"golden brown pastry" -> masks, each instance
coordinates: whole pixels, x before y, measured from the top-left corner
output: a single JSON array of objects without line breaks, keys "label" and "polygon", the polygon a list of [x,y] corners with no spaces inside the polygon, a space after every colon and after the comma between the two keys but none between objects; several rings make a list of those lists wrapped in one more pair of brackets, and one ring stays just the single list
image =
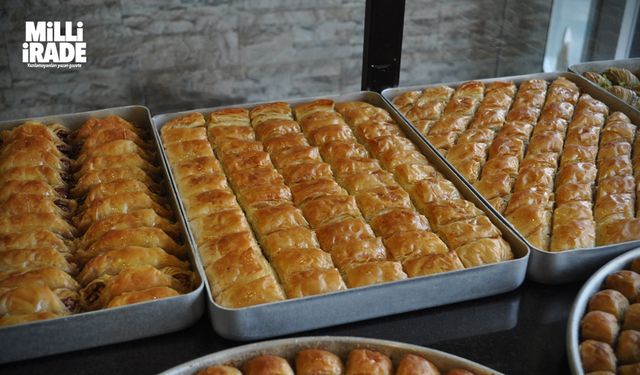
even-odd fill
[{"label": "golden brown pastry", "polygon": [[180,260],[174,256],[167,253],[160,248],[152,248],[136,246],[128,246],[114,250],[108,251],[93,258],[84,266],[77,278],[82,285],[86,285],[95,279],[103,275],[116,275],[126,268],[144,265],[150,265],[157,268],[173,267],[188,270],[189,266],[188,263]]},{"label": "golden brown pastry", "polygon": [[48,287],[38,283],[27,283],[7,291],[0,296],[0,316],[7,314],[15,315],[22,314],[32,314],[44,312],[50,312],[58,314],[65,314],[70,312],[69,308],[63,303],[59,296]]},{"label": "golden brown pastry", "polygon": [[389,357],[381,353],[365,349],[354,349],[349,354],[346,372],[347,375],[365,375],[363,374],[390,375],[393,373],[393,366]]},{"label": "golden brown pastry", "polygon": [[626,330],[621,332],[617,343],[616,350],[616,356],[620,364],[631,364],[640,362],[640,331],[630,330]]},{"label": "golden brown pastry", "polygon": [[640,303],[635,303],[631,305],[626,311],[624,317],[623,330],[633,330],[640,331]]},{"label": "golden brown pastry", "polygon": [[270,355],[262,355],[251,358],[243,366],[243,374],[248,375],[264,375],[273,374],[292,375],[294,374],[293,370],[287,361],[281,357]]},{"label": "golden brown pastry", "polygon": [[321,374],[330,375],[344,375],[344,366],[340,358],[334,354],[325,350],[315,349],[306,349],[298,352],[295,360],[296,374],[301,375],[317,375]]},{"label": "golden brown pastry", "polygon": [[161,168],[157,167],[141,157],[137,154],[129,154],[121,155],[107,156],[95,156],[88,159],[75,174],[77,178],[79,178],[89,173],[106,169],[121,168],[139,168],[151,176],[159,176],[161,172]]},{"label": "golden brown pastry", "polygon": [[450,251],[449,252],[436,254],[429,254],[414,258],[409,259],[403,262],[403,266],[406,272],[409,277],[414,277],[458,270],[464,269],[464,266],[461,261],[456,252]]},{"label": "golden brown pastry", "polygon": [[410,354],[405,354],[402,358],[399,363],[396,371],[396,375],[440,375],[440,372],[437,367],[426,359],[422,357],[416,355]]},{"label": "golden brown pastry", "polygon": [[260,249],[255,239],[250,231],[246,230],[217,237],[206,238],[200,242],[198,247],[201,260],[204,266],[206,267],[218,260],[230,252],[243,251],[251,249],[259,253]]},{"label": "golden brown pastry", "polygon": [[476,240],[484,238],[497,238],[501,236],[501,234],[497,227],[485,216],[479,216],[472,219],[463,220],[439,227],[438,232],[449,248],[454,250],[463,245]]},{"label": "golden brown pastry", "polygon": [[582,362],[582,367],[585,372],[600,371],[608,371],[615,372],[617,363],[615,354],[611,346],[605,343],[593,340],[585,340],[580,344],[579,349]]},{"label": "golden brown pastry", "polygon": [[522,235],[524,235],[528,242],[535,247],[539,249],[548,249],[549,245],[551,225],[551,211],[536,204],[525,204],[509,213],[506,217]]},{"label": "golden brown pastry", "polygon": [[346,176],[358,173],[371,172],[377,171],[381,169],[379,162],[377,160],[370,158],[353,157],[349,158],[341,158],[334,161],[331,165],[335,176],[341,182]]},{"label": "golden brown pastry", "polygon": [[603,245],[630,241],[640,239],[640,220],[636,218],[637,219],[628,219],[617,221],[612,223],[604,224],[598,227],[597,232],[597,245]]},{"label": "golden brown pastry", "polygon": [[514,256],[508,243],[502,238],[483,238],[471,242],[456,248],[455,251],[464,266],[467,268],[514,259]]},{"label": "golden brown pastry", "polygon": [[483,215],[482,211],[471,202],[463,199],[459,199],[457,200],[446,200],[436,201],[425,206],[424,213],[433,227],[437,229],[450,223],[473,218]]},{"label": "golden brown pastry", "polygon": [[449,250],[445,244],[435,233],[426,231],[408,231],[396,233],[384,239],[384,243],[387,249],[390,259],[402,262],[412,258],[416,258],[430,254],[440,254],[447,253]]},{"label": "golden brown pastry", "polygon": [[355,264],[387,260],[387,253],[382,241],[380,238],[372,238],[368,239],[352,239],[336,245],[331,250],[331,254],[334,264],[341,269],[343,269],[350,265]]},{"label": "golden brown pastry", "polygon": [[264,150],[270,154],[284,150],[292,147],[301,146],[310,146],[303,134],[299,133],[289,133],[287,134],[278,136],[262,142]]},{"label": "golden brown pastry", "polygon": [[0,326],[5,326],[21,324],[42,320],[46,320],[65,316],[68,314],[64,313],[55,313],[47,311],[42,312],[27,314],[23,314],[7,315],[0,317]]},{"label": "golden brown pastry", "polygon": [[339,221],[345,218],[351,217],[356,218],[361,217],[355,198],[348,195],[328,195],[308,201],[302,206],[302,212],[311,226],[315,228],[333,222]]},{"label": "golden brown pastry", "polygon": [[175,143],[179,143],[188,141],[201,140],[207,140],[207,133],[205,127],[195,127],[191,128],[183,127],[184,128],[176,127],[163,127],[161,130],[161,137],[163,145],[169,145]]},{"label": "golden brown pastry", "polygon": [[293,133],[297,133],[301,132],[299,125],[295,121],[288,119],[271,119],[262,122],[255,126],[254,129],[257,139],[263,142],[276,137],[286,134]]},{"label": "golden brown pastry", "polygon": [[620,375],[637,375],[640,371],[640,363],[635,363],[635,364],[619,366],[617,374]]},{"label": "golden brown pastry", "polygon": [[158,191],[158,184],[144,171],[137,167],[132,168],[111,168],[88,173],[80,177],[77,181],[75,186],[71,190],[72,196],[80,197],[86,194],[91,189],[102,184],[104,184],[125,179],[133,179],[142,182],[142,183],[155,191]]},{"label": "golden brown pastry", "polygon": [[49,230],[36,230],[34,231],[27,231],[0,235],[0,252],[11,250],[28,249],[38,247],[44,247],[53,249],[64,254],[70,253],[73,247],[72,241],[64,239]]},{"label": "golden brown pastry", "polygon": [[52,186],[44,181],[36,180],[8,180],[1,185],[2,190],[0,192],[0,205],[12,198],[15,198],[19,195],[38,195],[46,199],[51,199],[62,198],[66,195],[66,191],[61,189],[61,192],[56,191]]},{"label": "golden brown pastry", "polygon": [[173,217],[172,211],[157,202],[145,193],[137,192],[139,193],[125,193],[111,196],[91,202],[88,206],[83,206],[82,212],[74,218],[76,227],[82,231],[86,230],[91,224],[105,219],[113,215],[130,213],[137,210],[151,208],[160,216],[169,219]]},{"label": "golden brown pastry", "polygon": [[624,295],[622,295],[619,291],[612,289],[607,289],[596,292],[590,299],[588,305],[588,311],[601,311],[614,315],[619,322],[623,319],[629,307],[629,302]]},{"label": "golden brown pastry", "polygon": [[249,126],[249,113],[246,109],[240,108],[224,108],[210,113],[209,120],[209,126],[217,126],[222,124],[226,126]]},{"label": "golden brown pastry", "polygon": [[411,231],[430,231],[429,223],[426,218],[415,211],[415,210],[407,208],[397,208],[389,210],[374,217],[369,222],[376,235],[386,238],[396,233]]},{"label": "golden brown pastry", "polygon": [[347,141],[333,141],[323,144],[320,148],[320,153],[325,161],[329,163],[333,163],[337,159],[343,158],[360,157],[364,158],[369,156],[366,148],[362,145],[351,140]]},{"label": "golden brown pastry", "polygon": [[237,205],[233,208],[205,216],[200,217],[194,220],[191,220],[190,225],[196,241],[196,243],[200,244],[205,241],[215,238],[219,238],[232,233],[243,232],[250,230],[248,223],[241,209]]},{"label": "golden brown pastry", "polygon": [[239,203],[244,207],[250,207],[257,204],[262,204],[266,203],[273,204],[283,203],[292,201],[292,191],[284,184],[275,184],[271,185],[262,185],[254,186],[253,189],[248,190],[244,190],[237,195]]},{"label": "golden brown pastry", "polygon": [[75,291],[79,288],[78,282],[66,272],[54,266],[46,266],[46,267],[29,270],[19,273],[15,273],[1,280],[0,281],[0,290],[15,288],[25,284],[37,284],[49,287],[51,290],[64,289]]},{"label": "golden brown pastry", "polygon": [[315,234],[315,232],[305,227],[295,227],[277,231],[263,237],[262,240],[262,246],[266,254],[270,257],[274,256],[279,251],[290,248],[317,248],[320,246]]},{"label": "golden brown pastry", "polygon": [[316,229],[316,233],[322,249],[331,252],[331,250],[334,246],[348,241],[354,239],[360,240],[374,238],[374,234],[370,226],[360,219],[353,218],[349,218],[341,221],[325,225]]},{"label": "golden brown pastry", "polygon": [[227,366],[220,365],[216,366],[210,367],[204,369],[197,372],[197,375],[242,375],[242,373],[237,369],[233,367]]},{"label": "golden brown pastry", "polygon": [[0,253],[0,272],[21,272],[49,266],[58,268],[68,273],[75,273],[76,269],[75,265],[67,260],[64,255],[51,248],[33,248],[29,249],[9,250]]},{"label": "golden brown pastry", "polygon": [[303,226],[304,227],[308,226],[307,222],[299,209],[289,203],[266,205],[247,210],[247,216],[252,225],[253,229],[257,232],[259,236],[265,236],[273,232],[280,230]]},{"label": "golden brown pastry", "polygon": [[301,271],[293,274],[288,277],[287,281],[284,285],[285,292],[289,298],[298,298],[337,291],[347,289],[339,271],[335,268],[323,269],[315,268],[304,271]]},{"label": "golden brown pastry", "polygon": [[211,291],[215,298],[226,289],[233,285],[245,284],[265,276],[274,275],[271,267],[262,254],[252,248],[247,249],[240,249],[228,253],[209,265],[205,271],[210,282]]},{"label": "golden brown pastry", "polygon": [[216,302],[224,307],[237,308],[278,301],[286,299],[284,293],[281,287],[278,283],[273,275],[269,275],[245,284],[240,284],[234,285],[224,291],[217,297]]},{"label": "golden brown pastry", "polygon": [[407,277],[406,273],[402,270],[402,266],[399,262],[387,261],[379,261],[377,262],[370,262],[352,265],[345,270],[345,281],[348,287],[353,288],[363,286],[406,279]]},{"label": "golden brown pastry", "polygon": [[414,203],[421,212],[425,212],[428,204],[433,202],[447,200],[454,200],[461,199],[460,193],[454,185],[448,180],[441,178],[428,178],[415,183],[410,192]]},{"label": "golden brown pastry", "polygon": [[222,156],[221,160],[225,167],[226,173],[233,173],[241,170],[252,169],[263,167],[272,166],[271,160],[268,153],[262,151],[245,151],[233,154],[227,154]]},{"label": "golden brown pastry", "polygon": [[97,184],[89,188],[82,204],[84,208],[95,201],[119,194],[130,193],[142,193],[146,194],[156,202],[159,203],[165,203],[166,201],[161,197],[151,191],[149,186],[143,182],[135,179],[119,179],[113,181]]},{"label": "golden brown pastry", "polygon": [[303,163],[290,166],[281,170],[282,174],[289,185],[293,185],[298,183],[303,182],[321,179],[333,179],[333,174],[329,164],[322,162],[314,162],[310,163]]},{"label": "golden brown pastry", "polygon": [[616,317],[609,313],[601,311],[590,311],[582,318],[580,326],[581,328],[581,336],[583,340],[594,340],[604,342],[613,345],[617,338],[620,328]]},{"label": "golden brown pastry", "polygon": [[325,196],[347,195],[346,191],[338,185],[334,179],[318,179],[298,183],[290,187],[293,195],[293,201],[296,206],[302,206],[307,202]]},{"label": "golden brown pastry", "polygon": [[150,301],[177,296],[180,295],[177,291],[168,287],[155,287],[139,291],[125,292],[111,300],[106,307],[109,308],[118,307],[132,304]]},{"label": "golden brown pastry", "polygon": [[297,146],[271,154],[275,166],[279,169],[285,169],[293,165],[304,163],[323,162],[317,147],[305,146]]},{"label": "golden brown pastry", "polygon": [[618,291],[624,295],[628,299],[630,303],[634,303],[638,301],[638,297],[640,294],[640,275],[632,271],[626,270],[621,270],[609,275],[605,280],[605,287],[609,289],[613,289]]},{"label": "golden brown pastry", "polygon": [[398,186],[398,184],[391,173],[381,170],[376,170],[378,171],[357,173],[346,176],[340,181],[343,187],[350,193],[354,195],[359,192],[377,188]]},{"label": "golden brown pastry", "polygon": [[406,191],[399,186],[391,186],[385,187],[375,188],[360,192],[355,195],[358,206],[367,221],[371,220],[375,216],[388,210],[402,208],[412,208],[411,201]]},{"label": "golden brown pastry", "polygon": [[222,174],[223,172],[219,161],[214,157],[200,157],[179,163],[171,166],[178,185],[180,185],[180,181],[187,176],[206,174]]}]

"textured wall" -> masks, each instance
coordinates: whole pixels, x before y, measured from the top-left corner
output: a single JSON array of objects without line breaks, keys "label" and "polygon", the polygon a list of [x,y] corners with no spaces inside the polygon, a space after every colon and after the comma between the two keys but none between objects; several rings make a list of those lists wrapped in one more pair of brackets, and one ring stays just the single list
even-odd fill
[{"label": "textured wall", "polygon": [[[85,110],[128,104],[146,104],[156,113],[205,106],[328,94],[358,90],[360,86],[364,1],[352,0],[156,0],[0,0],[0,119],[4,119]],[[551,0],[520,1],[516,0],[407,0],[402,63],[401,84],[405,85],[541,71]],[[83,21],[88,61],[81,69],[70,71],[28,69],[20,60],[25,20],[60,20]]]}]

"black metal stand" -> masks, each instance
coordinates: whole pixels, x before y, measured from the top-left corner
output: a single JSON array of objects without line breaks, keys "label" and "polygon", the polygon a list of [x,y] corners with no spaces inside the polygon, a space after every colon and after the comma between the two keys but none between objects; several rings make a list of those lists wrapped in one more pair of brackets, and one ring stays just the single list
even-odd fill
[{"label": "black metal stand", "polygon": [[367,0],[366,4],[364,36],[362,76],[362,90],[370,90],[379,92],[386,88],[398,86],[399,80],[405,7],[405,0]]}]

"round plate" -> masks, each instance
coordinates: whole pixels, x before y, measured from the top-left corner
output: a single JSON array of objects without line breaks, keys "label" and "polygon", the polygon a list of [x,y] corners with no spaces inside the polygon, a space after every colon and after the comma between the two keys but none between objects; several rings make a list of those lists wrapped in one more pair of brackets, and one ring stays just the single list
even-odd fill
[{"label": "round plate", "polygon": [[571,370],[574,375],[584,375],[579,350],[579,340],[580,322],[585,313],[590,297],[601,289],[603,283],[607,276],[617,271],[624,269],[628,269],[632,260],[640,257],[640,248],[636,248],[612,260],[603,266],[590,277],[580,290],[575,300],[570,313],[567,326],[566,343]]},{"label": "round plate", "polygon": [[287,359],[290,363],[294,363],[295,355],[298,351],[311,348],[327,350],[336,354],[346,363],[349,352],[354,349],[364,348],[384,353],[390,357],[396,366],[402,356],[409,353],[419,355],[434,363],[438,368],[445,371],[455,368],[465,369],[473,372],[478,375],[499,375],[499,372],[462,358],[443,352],[409,344],[383,340],[355,337],[318,336],[316,337],[302,337],[267,341],[241,346],[207,355],[175,367],[162,373],[166,375],[193,375],[198,371],[210,366],[224,364],[236,366],[257,355],[268,354],[281,356]]}]

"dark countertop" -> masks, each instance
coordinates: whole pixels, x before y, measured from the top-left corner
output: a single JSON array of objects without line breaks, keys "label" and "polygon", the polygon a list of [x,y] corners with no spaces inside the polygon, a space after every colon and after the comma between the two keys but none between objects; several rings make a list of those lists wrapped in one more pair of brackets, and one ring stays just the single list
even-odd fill
[{"label": "dark countertop", "polygon": [[[306,332],[291,336],[333,335],[338,336],[359,336],[391,340],[420,345],[458,355],[508,374],[569,374],[569,369],[565,346],[565,330],[572,303],[582,283],[576,283],[557,286],[546,286],[527,281],[518,290],[497,296],[451,305]],[[182,363],[210,353],[245,344],[223,339],[215,334],[206,315],[194,325],[182,331],[150,338],[0,366],[0,374],[72,373],[77,374],[149,374],[160,372]]]}]

